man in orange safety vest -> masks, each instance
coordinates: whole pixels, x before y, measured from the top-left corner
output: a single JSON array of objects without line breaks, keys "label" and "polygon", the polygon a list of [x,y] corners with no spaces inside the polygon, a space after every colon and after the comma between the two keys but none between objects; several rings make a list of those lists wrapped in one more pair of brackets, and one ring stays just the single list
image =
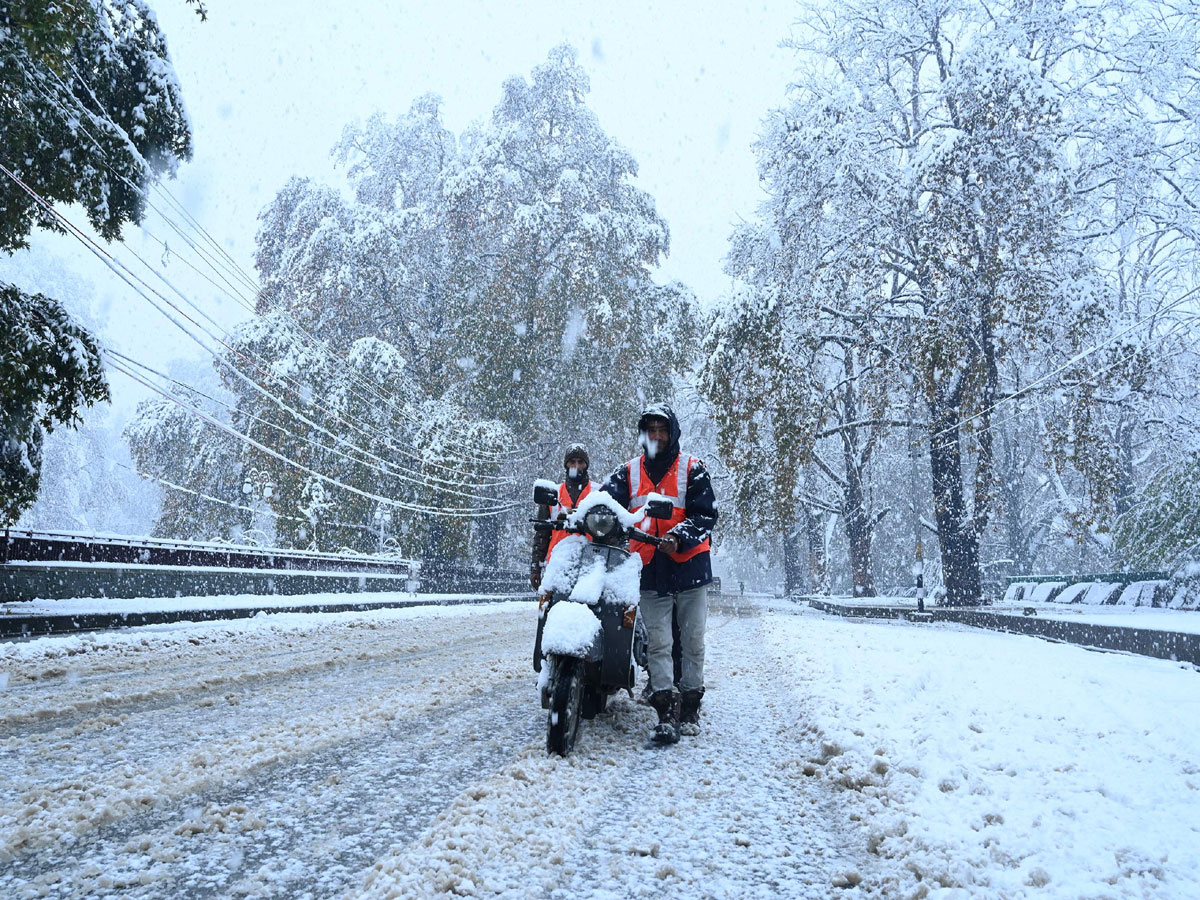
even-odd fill
[{"label": "man in orange safety vest", "polygon": [[[565,519],[591,491],[597,489],[598,485],[588,479],[589,455],[583,444],[575,443],[568,446],[564,454],[565,479],[559,486],[558,501],[553,507],[538,506],[537,518],[547,520]],[[530,577],[530,583],[535,591],[540,587],[543,570],[553,552],[555,545],[567,536],[567,532],[537,529],[535,533],[533,544]]]},{"label": "man in orange safety vest", "polygon": [[[614,470],[601,489],[632,512],[642,508],[652,492],[663,496],[672,503],[672,516],[666,520],[646,518],[639,528],[662,539],[657,547],[634,541],[631,546],[642,558],[640,607],[647,627],[650,702],[660,717],[652,739],[665,743],[676,743],[681,733],[692,735],[699,733],[699,710],[704,691],[704,663],[708,584],[712,581],[709,535],[717,520],[717,508],[709,473],[701,460],[680,451],[681,428],[672,407],[660,402],[646,408],[638,420],[639,441],[644,453]],[[678,686],[674,679],[672,617],[678,621],[681,662]]]}]

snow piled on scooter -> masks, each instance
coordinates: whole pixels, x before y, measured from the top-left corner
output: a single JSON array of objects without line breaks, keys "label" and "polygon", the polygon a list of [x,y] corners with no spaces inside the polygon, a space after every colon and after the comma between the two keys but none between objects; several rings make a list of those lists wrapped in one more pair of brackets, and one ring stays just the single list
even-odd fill
[{"label": "snow piled on scooter", "polygon": [[542,653],[575,656],[583,655],[593,644],[600,631],[600,621],[588,607],[579,603],[566,602],[554,605],[548,612],[542,640]]},{"label": "snow piled on scooter", "polygon": [[556,545],[544,572],[541,587],[542,592],[568,593],[570,600],[589,605],[602,602],[630,605],[637,602],[639,594],[641,558],[634,553],[610,571],[606,571],[603,556],[584,552],[589,546],[589,541],[581,535],[569,535]]},{"label": "snow piled on scooter", "polygon": [[576,580],[577,573],[580,566],[582,553],[590,542],[583,535],[568,535],[555,546],[543,572],[541,587],[543,593],[557,593],[569,591]]},{"label": "snow piled on scooter", "polygon": [[[600,506],[605,507],[615,514],[622,527],[634,527],[641,523],[645,517],[644,511],[631,512],[627,510],[608,494],[602,491],[597,491],[590,494],[582,500],[576,508],[567,518],[566,523],[573,527],[579,525],[590,511]],[[651,495],[650,499],[660,495]]]},{"label": "snow piled on scooter", "polygon": [[555,604],[547,611],[542,640],[542,652],[570,655],[579,655],[592,645],[600,629],[599,620],[591,608],[599,603],[616,604],[626,607],[635,605],[639,598],[641,558],[633,553],[611,570],[606,570],[604,553],[591,553],[589,543],[582,535],[570,535],[556,545],[542,582],[542,591],[569,592],[568,601]]}]

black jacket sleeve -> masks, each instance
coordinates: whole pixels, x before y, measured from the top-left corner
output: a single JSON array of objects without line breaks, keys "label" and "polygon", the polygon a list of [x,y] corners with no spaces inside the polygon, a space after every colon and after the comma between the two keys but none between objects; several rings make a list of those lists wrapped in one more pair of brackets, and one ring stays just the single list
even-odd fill
[{"label": "black jacket sleeve", "polygon": [[[531,567],[538,567],[546,562],[552,533],[547,529],[535,528],[533,534]],[[550,520],[550,514],[549,506],[538,504],[536,511],[535,518],[541,520]]]},{"label": "black jacket sleeve", "polygon": [[702,461],[696,459],[689,473],[685,499],[685,519],[669,531],[678,538],[680,551],[686,551],[696,546],[709,537],[718,519],[717,505],[709,474]]},{"label": "black jacket sleeve", "polygon": [[622,464],[610,474],[599,490],[609,494],[616,502],[627,509],[630,501],[629,471],[627,464]]}]

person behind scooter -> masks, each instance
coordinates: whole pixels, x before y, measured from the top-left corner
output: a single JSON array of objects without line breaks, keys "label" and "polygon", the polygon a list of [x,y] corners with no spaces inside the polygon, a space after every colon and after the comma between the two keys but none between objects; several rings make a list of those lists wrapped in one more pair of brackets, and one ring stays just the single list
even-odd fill
[{"label": "person behind scooter", "polygon": [[[585,447],[579,443],[572,443],[565,449],[564,456],[565,479],[558,485],[558,501],[554,506],[538,505],[537,518],[543,520],[564,520],[591,491],[598,489],[599,484],[588,480],[589,456]],[[530,584],[535,591],[540,587],[543,572],[553,552],[554,546],[566,536],[566,532],[538,529],[534,535],[530,575]]]},{"label": "person behind scooter", "polygon": [[[699,733],[699,710],[704,691],[704,664],[708,585],[712,580],[709,538],[718,516],[709,473],[701,460],[680,451],[681,428],[670,405],[660,402],[647,407],[638,419],[639,443],[644,453],[617,468],[600,488],[633,513],[643,506],[651,492],[670,498],[674,510],[669,520],[648,519],[640,528],[662,539],[657,547],[639,543],[633,544],[642,558],[640,607],[647,626],[650,702],[660,718],[651,738],[661,743],[676,743],[681,733],[692,735]],[[680,693],[675,690],[672,656],[672,613],[678,620],[681,650]]]}]

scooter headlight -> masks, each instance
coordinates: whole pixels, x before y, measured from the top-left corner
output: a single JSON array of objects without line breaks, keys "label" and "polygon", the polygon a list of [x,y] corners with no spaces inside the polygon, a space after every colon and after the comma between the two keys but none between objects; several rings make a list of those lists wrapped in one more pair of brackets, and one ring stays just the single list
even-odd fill
[{"label": "scooter headlight", "polygon": [[617,529],[619,524],[616,514],[604,507],[597,507],[586,514],[583,521],[584,529],[594,537],[602,539],[611,536]]}]

